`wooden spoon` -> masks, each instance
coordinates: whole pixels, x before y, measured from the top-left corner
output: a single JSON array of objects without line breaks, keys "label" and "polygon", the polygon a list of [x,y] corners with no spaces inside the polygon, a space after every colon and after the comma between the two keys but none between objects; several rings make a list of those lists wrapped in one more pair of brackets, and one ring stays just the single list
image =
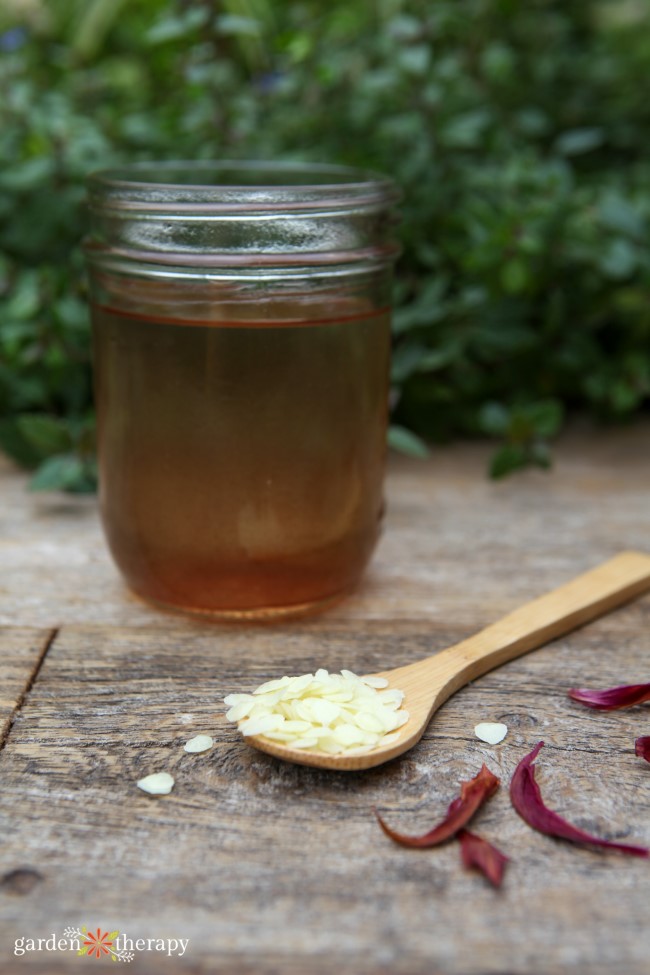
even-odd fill
[{"label": "wooden spoon", "polygon": [[377,766],[405,752],[417,743],[422,736],[432,716],[450,696],[469,682],[498,667],[612,610],[650,589],[650,556],[636,552],[623,552],[605,563],[519,608],[465,640],[432,656],[417,662],[373,675],[386,678],[391,686],[405,691],[404,707],[410,714],[409,720],[400,730],[398,740],[364,753],[333,755],[288,747],[260,736],[250,736],[245,739],[256,748],[278,758],[295,763],[342,771],[355,771]]}]

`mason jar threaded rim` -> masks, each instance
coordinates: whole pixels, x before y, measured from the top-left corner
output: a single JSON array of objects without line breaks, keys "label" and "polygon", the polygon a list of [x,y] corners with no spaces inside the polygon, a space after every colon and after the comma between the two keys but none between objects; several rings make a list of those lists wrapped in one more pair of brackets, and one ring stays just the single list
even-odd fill
[{"label": "mason jar threaded rim", "polygon": [[390,179],[373,171],[332,164],[219,160],[187,162],[183,161],[142,162],[95,172],[88,177],[88,199],[94,232],[86,242],[86,254],[91,261],[116,260],[143,264],[205,267],[261,267],[374,265],[394,261],[401,249],[391,236],[397,220],[394,208],[402,194]]},{"label": "mason jar threaded rim", "polygon": [[350,209],[397,202],[402,195],[392,180],[374,171],[341,165],[315,163],[220,160],[216,161],[185,161],[139,162],[95,172],[88,177],[90,207],[144,210],[148,211],[214,213],[285,210]]}]

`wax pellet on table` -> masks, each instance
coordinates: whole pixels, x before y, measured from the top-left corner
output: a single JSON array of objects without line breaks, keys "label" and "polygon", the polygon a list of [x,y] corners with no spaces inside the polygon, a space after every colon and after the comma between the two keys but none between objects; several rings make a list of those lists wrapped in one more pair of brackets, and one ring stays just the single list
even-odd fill
[{"label": "wax pellet on table", "polygon": [[169,773],[161,772],[149,775],[137,781],[138,788],[152,795],[165,795],[170,793],[174,785],[174,779]]},{"label": "wax pellet on table", "polygon": [[481,722],[475,726],[474,732],[479,739],[490,744],[499,744],[506,736],[508,729],[505,724],[498,722]]},{"label": "wax pellet on table", "polygon": [[207,735],[200,734],[187,741],[184,747],[184,751],[191,753],[197,753],[205,751],[209,749],[213,746],[214,742],[213,738]]}]

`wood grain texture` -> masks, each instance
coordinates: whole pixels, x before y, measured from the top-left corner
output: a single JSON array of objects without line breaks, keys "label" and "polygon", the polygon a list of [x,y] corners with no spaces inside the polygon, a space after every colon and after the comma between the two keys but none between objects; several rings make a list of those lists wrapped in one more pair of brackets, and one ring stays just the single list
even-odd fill
[{"label": "wood grain texture", "polygon": [[[80,923],[124,931],[133,937],[191,938],[184,959],[141,953],[133,964],[138,972],[247,972],[310,975],[329,973],[412,975],[502,975],[647,973],[650,870],[647,862],[575,848],[532,832],[511,810],[506,787],[516,763],[542,738],[547,744],[538,761],[540,782],[549,804],[582,827],[611,838],[650,844],[650,767],[633,755],[634,738],[648,729],[648,708],[601,715],[565,698],[569,686],[634,682],[647,667],[650,598],[646,597],[486,676],[449,699],[413,752],[379,769],[345,775],[283,764],[250,749],[224,719],[220,700],[228,691],[249,690],[265,678],[322,665],[372,672],[425,655],[466,637],[466,627],[418,621],[320,621],[266,628],[66,627],[53,643],[1,757],[0,831],[0,967],[3,973],[80,971],[81,961],[56,954],[15,958],[10,951],[15,937],[44,935]],[[423,831],[441,817],[461,781],[473,776],[484,760],[502,779],[502,787],[472,825],[511,857],[503,891],[496,893],[478,876],[463,872],[455,843],[430,851],[404,850],[382,836],[371,811],[376,805],[391,825],[406,832]],[[136,790],[135,780],[156,770],[170,770],[177,780],[172,795],[155,799]],[[480,720],[505,720],[510,730],[505,742],[493,748],[475,739],[472,726]],[[201,731],[215,736],[215,747],[204,755],[187,755],[182,743]]]},{"label": "wood grain texture", "polygon": [[[650,422],[644,421],[625,429],[601,431],[576,428],[557,445],[553,472],[527,471],[495,484],[486,478],[490,444],[462,444],[434,449],[428,462],[391,456],[387,485],[387,518],[385,531],[365,581],[357,593],[325,614],[322,619],[418,619],[441,623],[463,621],[470,633],[525,601],[625,549],[650,550]],[[105,549],[94,498],[25,492],[26,476],[0,457],[0,624],[50,627],[90,621],[114,625],[158,625],[162,611],[149,607],[126,590]],[[167,613],[167,625],[183,632],[183,619]]]},{"label": "wood grain texture", "polygon": [[[267,678],[322,665],[371,672],[411,662],[457,642],[521,604],[626,548],[650,551],[650,423],[619,431],[575,430],[559,444],[553,473],[531,471],[495,485],[484,477],[490,447],[470,444],[435,451],[427,463],[392,458],[389,472],[387,529],[365,583],[353,597],[312,623],[235,628],[184,619],[152,609],[127,593],[105,551],[94,499],[25,493],[26,476],[0,459],[0,625],[28,629],[4,630],[5,661],[24,659],[15,682],[6,664],[2,672],[8,705],[24,696],[0,759],[0,969],[4,974],[79,972],[88,962],[56,954],[12,955],[15,937],[41,937],[79,923],[126,931],[132,937],[191,938],[181,959],[141,953],[133,963],[134,972],[284,975],[648,975],[650,868],[646,862],[574,848],[532,832],[511,810],[506,786],[517,761],[543,738],[538,777],[549,805],[582,827],[616,839],[650,844],[650,767],[632,753],[636,736],[650,733],[649,706],[618,713],[594,713],[565,698],[569,686],[606,686],[649,679],[650,598],[646,597],[474,682],[445,703],[416,749],[383,768],[345,775],[287,765],[249,749],[223,717],[223,694],[252,688]],[[384,838],[371,815],[374,804],[398,830],[418,832],[430,827],[484,759],[504,784],[472,826],[511,857],[503,891],[494,893],[479,876],[463,873],[455,844],[433,851],[404,850]],[[173,794],[155,800],[135,788],[137,777],[164,768],[177,777]],[[492,748],[473,737],[473,725],[482,720],[503,720],[511,730],[503,743]],[[215,735],[216,746],[203,756],[183,753],[182,743],[200,731]],[[32,669],[52,627],[62,626],[30,688]]]},{"label": "wood grain texture", "polygon": [[2,748],[17,710],[22,705],[24,697],[35,677],[42,659],[54,634],[53,631],[32,628],[0,627],[0,748]]}]

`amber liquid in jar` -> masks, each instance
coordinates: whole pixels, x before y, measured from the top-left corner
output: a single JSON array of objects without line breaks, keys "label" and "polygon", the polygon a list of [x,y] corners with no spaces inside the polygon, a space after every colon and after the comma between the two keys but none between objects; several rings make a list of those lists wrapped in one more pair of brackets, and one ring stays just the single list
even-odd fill
[{"label": "amber liquid in jar", "polygon": [[112,555],[133,589],[146,598],[181,609],[231,617],[299,613],[328,604],[354,587],[375,546],[381,521],[390,339],[389,310],[355,306],[332,297],[318,310],[298,298],[284,304],[284,314],[269,321],[249,305],[242,320],[193,321],[140,314],[96,304],[93,309],[102,516]]}]

